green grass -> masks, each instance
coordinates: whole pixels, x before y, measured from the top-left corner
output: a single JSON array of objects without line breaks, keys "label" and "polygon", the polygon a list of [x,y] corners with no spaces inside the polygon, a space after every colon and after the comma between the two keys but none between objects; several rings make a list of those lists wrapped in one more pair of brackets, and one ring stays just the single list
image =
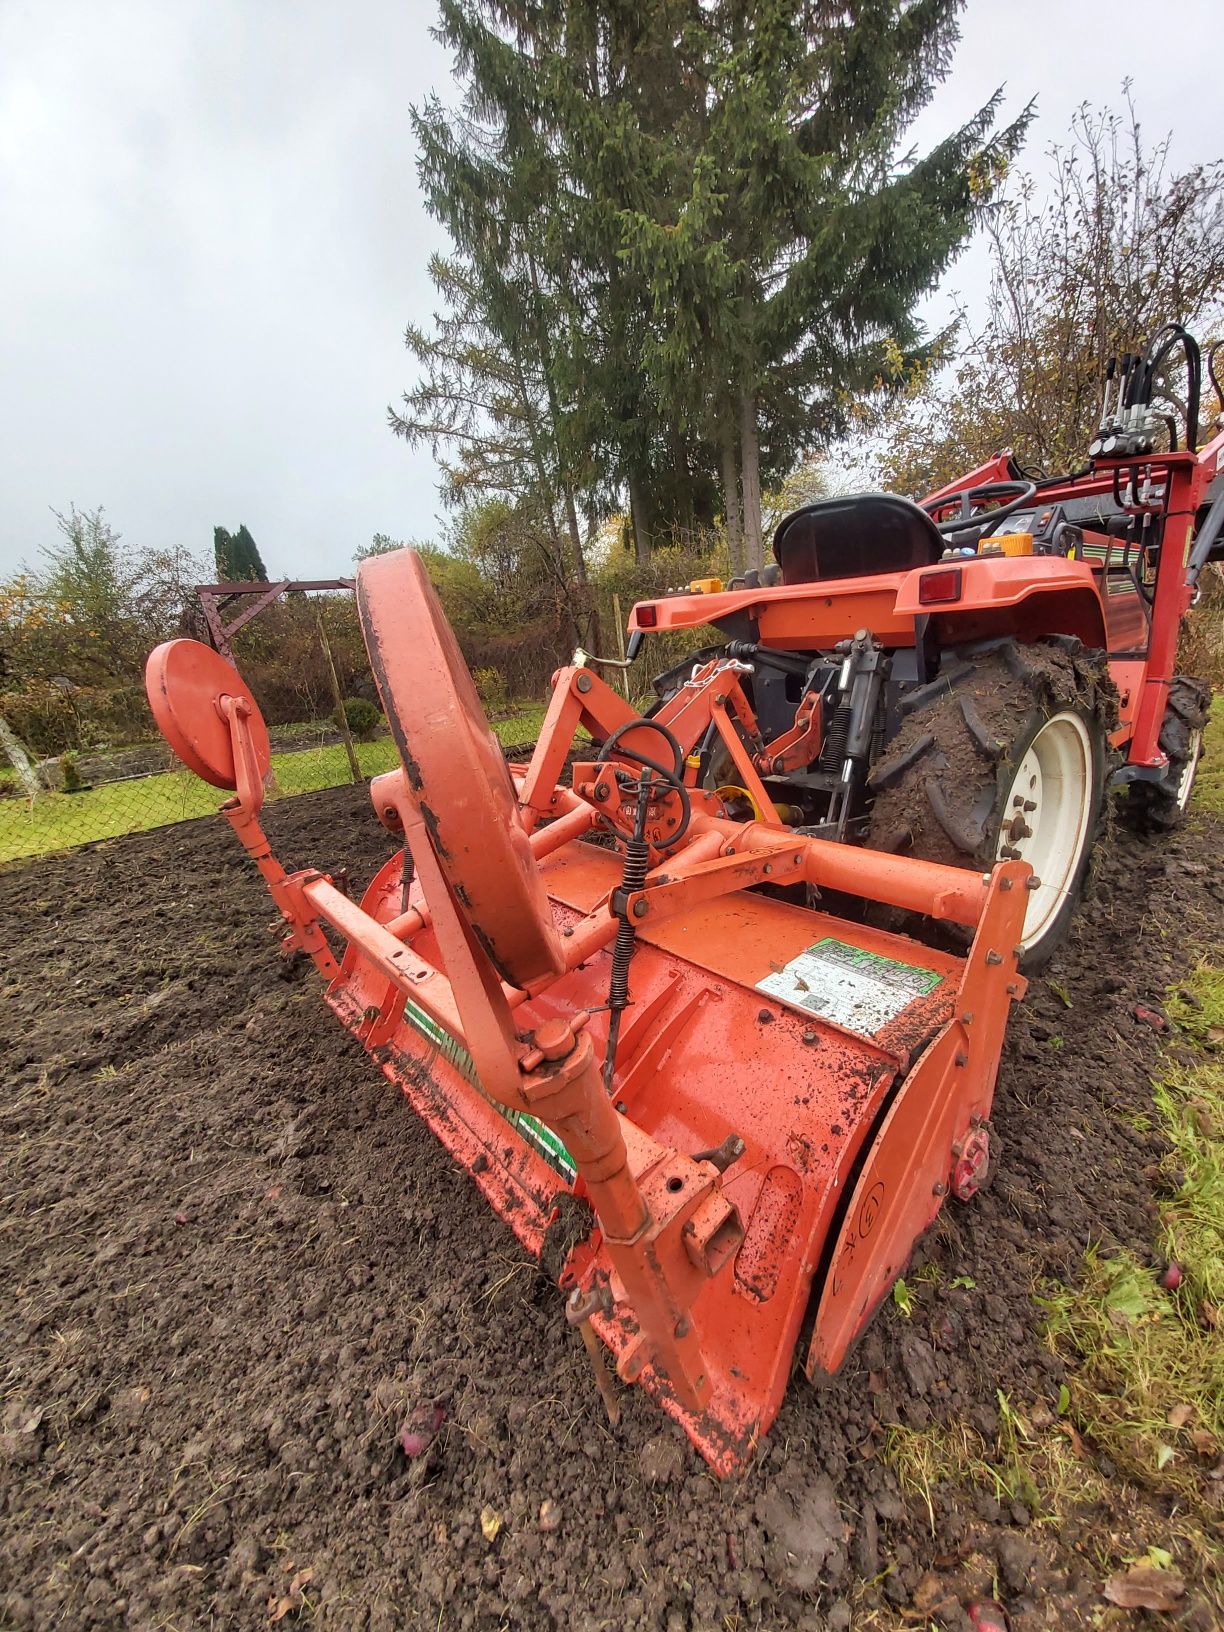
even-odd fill
[{"label": "green grass", "polygon": [[[1172,1161],[1182,1182],[1162,1211],[1164,1256],[1178,1260],[1185,1273],[1185,1289],[1192,1300],[1224,1309],[1224,1053],[1224,969],[1205,961],[1170,999],[1168,1012],[1195,1047],[1192,1065],[1171,1064],[1154,1091],[1160,1121],[1173,1146]],[[1224,1352],[1224,1331],[1218,1345]]]},{"label": "green grass", "polygon": [[[1178,1563],[1218,1613],[1224,1610],[1224,1585],[1215,1530],[1219,1518],[1212,1475],[1224,1446],[1224,967],[1204,961],[1168,998],[1181,1049],[1168,1052],[1144,1123],[1159,1126],[1171,1148],[1164,1164],[1165,1188],[1150,1261],[1141,1254],[1095,1248],[1085,1254],[1073,1284],[1047,1283],[1038,1292],[1049,1347],[1066,1362],[1066,1385],[1016,1405],[999,1393],[999,1428],[989,1440],[959,1417],[918,1430],[895,1424],[886,1429],[883,1452],[906,1492],[924,1505],[935,1527],[935,1501],[970,1484],[1004,1502],[1021,1500],[1038,1523],[1056,1532],[1077,1515],[1108,1512],[1110,1521],[1089,1540],[1093,1562],[1103,1575],[1141,1558],[1155,1543]],[[1176,1288],[1162,1286],[1163,1266],[1172,1259],[1182,1272]]]},{"label": "green grass", "polygon": [[1205,962],[1170,997],[1169,1010],[1190,1050],[1169,1061],[1154,1088],[1155,1119],[1172,1147],[1165,1164],[1172,1193],[1162,1202],[1156,1251],[1159,1262],[1175,1261],[1181,1273],[1180,1285],[1170,1291],[1161,1284],[1158,1269],[1128,1253],[1087,1253],[1077,1285],[1049,1287],[1044,1298],[1050,1344],[1074,1363],[1069,1408],[1078,1428],[1108,1450],[1119,1466],[1145,1485],[1174,1492],[1192,1504],[1203,1498],[1202,1475],[1224,1448],[1224,1066],[1219,1051],[1224,1038],[1224,969]]},{"label": "green grass", "polygon": [[[0,863],[148,829],[216,812],[227,795],[184,770],[159,775],[112,783],[74,795],[47,793],[39,796],[30,810],[22,798],[0,800]],[[344,746],[337,745],[272,755],[278,798],[333,787],[351,781]],[[532,704],[492,727],[505,748],[534,742],[543,718],[543,706]],[[392,768],[399,761],[391,738],[382,738],[357,745],[357,758],[364,776],[370,777]]]},{"label": "green grass", "polygon": [[1196,780],[1194,796],[1194,807],[1224,817],[1224,693],[1214,698],[1209,722],[1205,732],[1204,754]]}]

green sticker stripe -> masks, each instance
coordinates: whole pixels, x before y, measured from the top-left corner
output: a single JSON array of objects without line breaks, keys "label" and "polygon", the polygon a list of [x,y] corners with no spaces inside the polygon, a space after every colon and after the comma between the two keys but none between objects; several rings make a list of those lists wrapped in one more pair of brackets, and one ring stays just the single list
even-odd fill
[{"label": "green sticker stripe", "polygon": [[831,961],[852,967],[856,966],[885,979],[902,977],[905,985],[915,987],[921,993],[928,993],[938,984],[942,977],[939,973],[923,966],[911,964],[884,956],[833,938],[824,938],[808,950],[812,953],[819,953]]},{"label": "green sticker stripe", "polygon": [[444,1056],[482,1095],[485,1099],[569,1184],[576,1178],[576,1168],[567,1149],[555,1133],[530,1114],[503,1106],[486,1094],[478,1078],[470,1054],[426,1013],[409,999],[405,999],[405,1018],[423,1038],[438,1048]]}]

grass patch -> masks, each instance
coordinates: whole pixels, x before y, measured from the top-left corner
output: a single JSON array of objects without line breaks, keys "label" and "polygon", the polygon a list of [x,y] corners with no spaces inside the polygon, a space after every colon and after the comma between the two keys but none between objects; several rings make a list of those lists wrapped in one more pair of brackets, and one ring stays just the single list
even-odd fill
[{"label": "grass patch", "polygon": [[1177,1262],[1182,1276],[1176,1288],[1162,1285],[1162,1267],[1126,1253],[1087,1252],[1076,1286],[1047,1285],[1038,1298],[1046,1313],[1046,1340],[1067,1363],[1067,1382],[1054,1397],[1016,1407],[1000,1393],[998,1427],[992,1441],[959,1419],[916,1431],[897,1425],[887,1430],[883,1452],[907,1494],[924,1505],[936,1533],[936,1491],[945,1508],[967,1486],[985,1490],[1004,1506],[1020,1501],[1051,1534],[1076,1517],[1088,1528],[1087,1553],[1102,1577],[1137,1561],[1174,1562],[1224,1617],[1224,1585],[1218,1545],[1219,1482],[1210,1476],[1224,1466],[1224,1080],[1224,969],[1204,962],[1171,997],[1168,1008],[1189,1051],[1183,1060],[1169,1057],[1154,1093],[1150,1123],[1159,1126],[1173,1148],[1165,1165],[1173,1190],[1162,1206],[1156,1254]]},{"label": "grass patch", "polygon": [[1069,1404],[1076,1427],[1106,1451],[1119,1467],[1150,1488],[1168,1491],[1195,1505],[1204,1497],[1204,1476],[1224,1455],[1224,1112],[1224,1067],[1218,1050],[1224,1038],[1224,970],[1204,962],[1169,1001],[1170,1012],[1194,1050],[1186,1065],[1170,1060],[1154,1091],[1156,1119],[1173,1148],[1165,1167],[1177,1178],[1175,1191],[1162,1207],[1158,1252],[1180,1269],[1180,1284],[1168,1289],[1153,1267],[1128,1254],[1087,1253],[1080,1285],[1049,1288],[1043,1298],[1050,1344],[1074,1363]]},{"label": "grass patch", "polygon": [[[75,795],[48,793],[38,796],[31,810],[21,798],[0,800],[0,863],[153,828],[216,812],[226,795],[185,770],[179,771],[107,784]],[[350,782],[350,771],[342,744],[272,755],[278,798],[324,789]],[[505,748],[534,742],[543,719],[544,707],[532,704],[492,727]],[[365,778],[393,768],[399,762],[393,741],[388,737],[356,745],[358,762]]]},{"label": "grass patch", "polygon": [[[1171,1064],[1156,1089],[1155,1100],[1161,1123],[1174,1148],[1173,1159],[1182,1177],[1181,1186],[1161,1210],[1165,1256],[1180,1263],[1185,1277],[1179,1291],[1183,1302],[1188,1298],[1201,1313],[1205,1304],[1209,1316],[1224,1307],[1224,1053],[1224,969],[1203,963],[1169,1002],[1169,1014],[1199,1049],[1193,1065]],[[1224,1351],[1224,1328],[1219,1329],[1217,1346]]]},{"label": "grass patch", "polygon": [[1195,781],[1194,808],[1224,817],[1224,693],[1213,698],[1210,716],[1204,735],[1204,755]]},{"label": "grass patch", "polygon": [[1047,1334],[1051,1345],[1073,1363],[1069,1386],[1069,1410],[1074,1426],[1125,1473],[1150,1489],[1176,1493],[1196,1506],[1203,1495],[1203,1475],[1218,1462],[1224,1438],[1224,1345],[1217,1331],[1202,1324],[1186,1296],[1159,1287],[1153,1270],[1126,1253],[1106,1258],[1092,1250],[1085,1257],[1081,1282],[1074,1288],[1052,1288],[1040,1300],[1047,1312]]},{"label": "grass patch", "polygon": [[894,1424],[886,1432],[884,1454],[906,1494],[923,1502],[934,1528],[934,1494],[939,1485],[956,1488],[968,1485],[988,1491],[1003,1506],[1022,1502],[1037,1522],[1056,1525],[1074,1504],[1100,1500],[1107,1488],[1065,1418],[1043,1403],[1021,1412],[1001,1390],[997,1395],[999,1425],[992,1442],[959,1417],[918,1431]]}]

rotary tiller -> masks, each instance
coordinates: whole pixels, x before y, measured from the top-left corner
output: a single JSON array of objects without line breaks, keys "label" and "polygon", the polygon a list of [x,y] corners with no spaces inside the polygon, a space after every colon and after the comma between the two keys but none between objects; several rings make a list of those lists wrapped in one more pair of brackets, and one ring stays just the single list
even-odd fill
[{"label": "rotary tiller", "polygon": [[[619,1378],[642,1385],[722,1474],[741,1466],[778,1411],[797,1347],[810,1377],[835,1372],[949,1195],[968,1201],[988,1166],[990,1107],[1009,1006],[1025,990],[1017,959],[1033,873],[1022,859],[979,872],[851,846],[795,830],[795,814],[765,799],[733,820],[737,793],[699,785],[697,744],[718,738],[750,787],[761,787],[742,740],[752,716],[742,660],[723,654],[701,663],[650,718],[640,717],[583,662],[560,670],[531,764],[510,769],[483,715],[471,678],[418,556],[405,550],[363,562],[356,581],[361,628],[402,765],[370,784],[375,814],[403,843],[357,903],[324,873],[284,872],[259,822],[269,755],[268,733],[242,677],[213,650],[186,639],[161,645],[148,660],[148,691],[161,732],[187,767],[233,793],[222,809],[265,879],[286,926],[284,948],[309,954],[327,982],[327,1001],[529,1250],[558,1265],[570,1317],[614,1354]],[[862,922],[850,899],[964,927],[965,952],[945,952]]]}]

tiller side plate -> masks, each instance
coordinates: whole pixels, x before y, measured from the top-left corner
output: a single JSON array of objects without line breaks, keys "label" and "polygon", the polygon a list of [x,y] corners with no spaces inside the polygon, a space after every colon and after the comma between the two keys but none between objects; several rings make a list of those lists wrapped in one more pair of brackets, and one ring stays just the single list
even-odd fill
[{"label": "tiller side plate", "polygon": [[[950,1189],[968,1196],[987,1144],[986,1125],[1009,1004],[1024,991],[1015,956],[1030,869],[1012,861],[983,876],[811,839],[784,827],[761,787],[760,822],[731,822],[717,797],[684,782],[687,743],[713,725],[741,748],[745,786],[753,772],[734,723],[750,717],[733,668],[711,663],[673,709],[645,722],[584,666],[560,670],[533,763],[512,780],[422,565],[409,550],[362,563],[357,599],[368,651],[403,767],[371,784],[375,812],[405,843],[356,904],[318,872],[283,873],[259,826],[267,735],[238,673],[176,641],[152,654],[148,673],[172,747],[189,746],[236,795],[223,808],[286,918],[285,948],[307,950],[328,980],[327,1001],[533,1254],[550,1242],[572,1303],[615,1355],[620,1378],[642,1384],[721,1474],[741,1466],[779,1410],[795,1349],[805,1342],[808,1373],[836,1371]],[[842,890],[976,928],[964,959],[758,891],[766,883]],[[566,789],[557,780],[580,725],[598,745]],[[338,960],[324,926],[347,943]]]}]

